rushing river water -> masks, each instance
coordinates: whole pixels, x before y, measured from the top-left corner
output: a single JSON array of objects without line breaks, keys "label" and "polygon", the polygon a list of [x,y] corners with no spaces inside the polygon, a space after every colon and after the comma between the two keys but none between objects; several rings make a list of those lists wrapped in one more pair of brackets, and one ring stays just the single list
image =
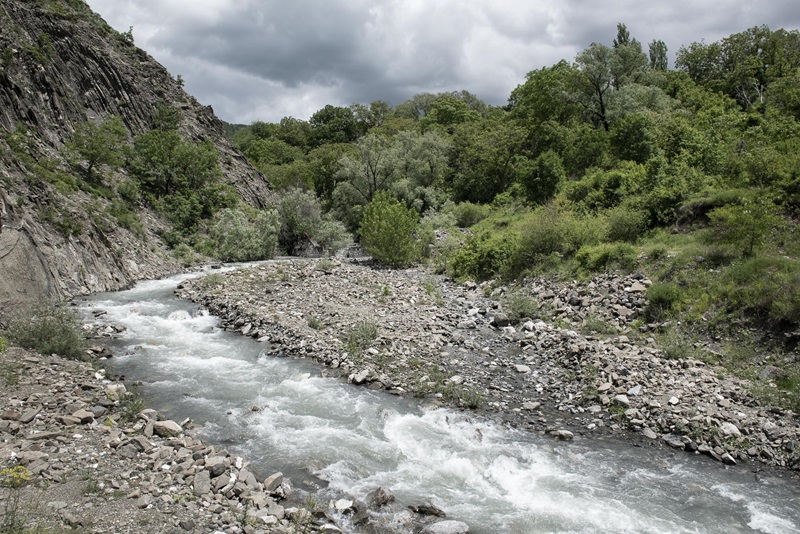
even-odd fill
[{"label": "rushing river water", "polygon": [[263,343],[215,328],[218,320],[171,294],[181,277],[144,283],[128,291],[94,296],[83,306],[108,311],[100,320],[124,325],[129,330],[112,343],[114,372],[125,375],[127,381],[142,381],[140,391],[149,404],[177,420],[189,417],[203,428],[200,436],[247,458],[262,476],[280,470],[298,482],[311,473],[329,483],[319,498],[344,493],[360,498],[379,485],[391,489],[401,504],[418,504],[429,500],[447,512],[449,518],[468,522],[473,533],[800,533],[800,493],[792,481],[770,477],[757,477],[746,468],[730,469],[696,458],[590,440],[562,443],[533,434],[505,429],[452,410],[419,408],[412,402],[319,376],[319,367],[309,361],[262,356]]}]

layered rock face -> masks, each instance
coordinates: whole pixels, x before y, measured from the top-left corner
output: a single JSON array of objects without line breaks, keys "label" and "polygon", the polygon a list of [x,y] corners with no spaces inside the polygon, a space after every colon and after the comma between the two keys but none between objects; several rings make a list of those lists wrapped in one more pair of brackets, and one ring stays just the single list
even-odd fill
[{"label": "layered rock face", "polygon": [[156,233],[164,224],[143,208],[139,214],[145,231],[134,233],[118,225],[113,218],[103,217],[110,200],[57,186],[59,173],[70,173],[65,147],[77,125],[89,121],[98,122],[113,115],[121,117],[131,139],[149,128],[153,111],[160,105],[180,110],[180,132],[191,141],[211,141],[217,149],[222,172],[247,204],[262,208],[270,194],[268,182],[237,153],[225,137],[222,124],[209,107],[198,104],[161,65],[94,14],[82,0],[44,0],[28,1],[4,0],[0,6],[0,212],[0,308],[48,298],[121,288],[138,279],[165,273],[177,268]]}]

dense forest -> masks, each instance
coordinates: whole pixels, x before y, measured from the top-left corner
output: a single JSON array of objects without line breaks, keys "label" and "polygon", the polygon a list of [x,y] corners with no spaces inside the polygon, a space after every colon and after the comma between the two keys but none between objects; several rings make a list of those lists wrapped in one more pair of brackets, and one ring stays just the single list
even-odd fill
[{"label": "dense forest", "polygon": [[[238,204],[220,179],[213,149],[181,140],[168,109],[156,115],[151,132],[137,136],[125,159],[132,178],[120,192],[130,203],[145,202],[156,207],[174,223],[164,235],[180,257],[190,262],[197,253],[226,260],[253,260],[276,254],[320,254],[336,252],[355,241],[378,262],[397,268],[424,262],[456,279],[513,281],[532,276],[584,278],[612,269],[641,272],[655,282],[649,289],[650,313],[640,321],[661,330],[662,344],[678,356],[715,357],[746,371],[774,364],[782,369],[777,382],[782,390],[797,391],[800,379],[793,349],[800,336],[800,242],[797,238],[800,182],[800,32],[755,27],[712,43],[697,42],[681,47],[670,70],[666,45],[656,39],[646,49],[620,23],[611,44],[593,43],[574,58],[530,72],[502,107],[489,106],[468,91],[417,95],[395,107],[384,101],[340,107],[327,104],[307,121],[286,116],[281,122],[226,126],[235,146],[267,177],[276,194],[268,210]],[[96,167],[117,162],[110,153],[95,148],[123,140],[111,121],[76,132],[72,147],[85,164],[85,178],[100,187]],[[718,352],[697,354],[698,337],[718,341]]]}]

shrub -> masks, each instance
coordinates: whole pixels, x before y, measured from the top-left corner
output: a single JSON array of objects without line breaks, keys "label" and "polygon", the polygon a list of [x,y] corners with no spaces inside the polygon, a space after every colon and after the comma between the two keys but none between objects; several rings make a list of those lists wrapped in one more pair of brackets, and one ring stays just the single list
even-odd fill
[{"label": "shrub", "polygon": [[505,275],[510,273],[513,265],[512,261],[518,248],[518,240],[516,235],[508,233],[482,233],[471,237],[460,248],[454,248],[447,259],[447,270],[450,275],[458,279],[471,278],[481,280],[488,279],[498,275]]},{"label": "shrub", "polygon": [[414,210],[408,209],[386,192],[379,192],[374,198],[364,209],[359,232],[364,250],[373,256],[376,261],[394,267],[407,267],[419,259],[421,247],[417,236],[418,222],[418,215]]},{"label": "shrub", "polygon": [[196,259],[196,255],[192,249],[188,244],[184,243],[180,243],[175,247],[173,251],[173,255],[178,259],[182,266],[187,267],[195,263]]},{"label": "shrub", "polygon": [[539,307],[537,301],[529,295],[521,291],[515,291],[510,294],[505,303],[505,308],[511,320],[517,322],[524,318],[536,318],[539,314]]},{"label": "shrub", "polygon": [[682,291],[680,287],[672,283],[657,283],[651,285],[647,290],[648,306],[647,315],[650,320],[658,320],[675,308],[682,298]]},{"label": "shrub", "polygon": [[762,246],[765,240],[774,228],[780,224],[781,219],[774,214],[775,206],[770,201],[762,199],[743,199],[740,204],[731,204],[715,209],[708,214],[711,224],[716,228],[712,237],[739,248],[745,256],[752,256],[754,250]]},{"label": "shrub", "polygon": [[633,243],[644,233],[647,228],[647,223],[648,213],[622,205],[612,209],[607,212],[607,218],[608,228],[607,239],[611,241],[621,241]]},{"label": "shrub", "polygon": [[8,341],[5,338],[1,337],[0,338],[0,354],[4,352],[6,349],[8,345]]},{"label": "shrub", "polygon": [[487,217],[491,211],[491,207],[487,205],[475,204],[468,201],[447,206],[444,211],[452,213],[455,218],[455,225],[460,228],[468,228],[476,224]]},{"label": "shrub", "polygon": [[581,267],[591,272],[600,271],[605,270],[613,266],[629,269],[635,265],[636,259],[636,254],[635,250],[631,245],[622,243],[606,243],[602,244],[582,247],[575,255],[575,259]]},{"label": "shrub", "polygon": [[723,277],[722,283],[718,289],[721,297],[725,298],[736,308],[747,310],[780,322],[795,323],[800,322],[800,262],[791,259],[762,257],[754,258],[733,266]]},{"label": "shrub", "polygon": [[280,230],[278,236],[278,242],[281,249],[290,255],[306,255],[318,252],[326,252],[330,254],[334,254],[352,243],[352,237],[341,222],[325,218],[322,213],[322,208],[314,193],[295,188],[290,188],[283,192],[278,198],[275,206],[280,218]]},{"label": "shrub", "polygon": [[277,214],[271,210],[260,211],[252,221],[242,211],[234,209],[224,209],[215,218],[209,232],[211,239],[214,243],[217,256],[224,261],[250,261],[271,258],[277,246],[277,237],[278,227]]},{"label": "shrub", "polygon": [[67,358],[76,359],[84,359],[86,343],[77,313],[62,304],[46,304],[34,308],[28,313],[20,313],[12,316],[9,320],[5,335],[9,340],[17,345],[33,349],[43,354],[50,354],[55,353]]},{"label": "shrub", "polygon": [[356,354],[362,352],[369,347],[372,342],[377,338],[377,324],[371,321],[364,320],[358,323],[349,331],[343,335],[342,340],[345,345],[347,351],[351,354]]},{"label": "shrub", "polygon": [[513,262],[515,271],[521,271],[544,261],[552,261],[552,255],[557,254],[569,255],[586,245],[594,245],[601,242],[606,233],[605,219],[598,217],[580,217],[568,211],[562,211],[553,203],[537,208],[529,218],[522,225],[519,247],[515,253]]}]

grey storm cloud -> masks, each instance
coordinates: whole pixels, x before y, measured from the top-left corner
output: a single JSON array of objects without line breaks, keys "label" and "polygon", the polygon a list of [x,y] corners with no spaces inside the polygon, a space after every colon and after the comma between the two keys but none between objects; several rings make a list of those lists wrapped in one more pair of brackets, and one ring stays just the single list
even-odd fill
[{"label": "grey storm cloud", "polygon": [[181,74],[189,91],[228,121],[248,123],[257,120],[276,121],[287,115],[305,119],[326,104],[343,105],[384,99],[396,105],[418,93],[466,89],[493,105],[504,105],[512,89],[523,82],[528,71],[569,59],[593,42],[611,43],[618,22],[625,22],[632,35],[645,45],[656,38],[667,42],[672,60],[680,46],[703,40],[710,42],[759,24],[796,30],[800,25],[800,13],[793,0],[755,1],[747,0],[683,0],[651,2],[636,0],[609,0],[601,4],[590,0],[493,0],[293,0],[88,0],[89,5],[120,31],[133,27],[136,42],[176,75]]}]

